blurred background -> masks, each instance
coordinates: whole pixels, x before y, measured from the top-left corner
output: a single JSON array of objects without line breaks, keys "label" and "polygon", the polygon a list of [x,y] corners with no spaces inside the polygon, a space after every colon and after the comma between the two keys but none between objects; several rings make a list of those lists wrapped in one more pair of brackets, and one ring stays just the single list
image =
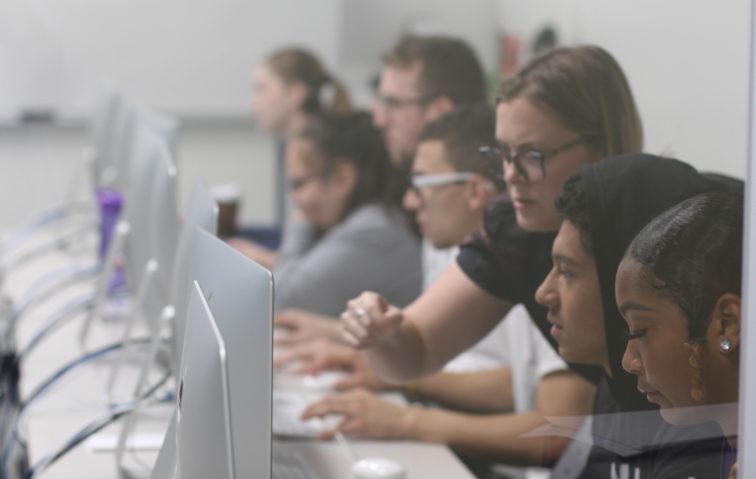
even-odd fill
[{"label": "blurred background", "polygon": [[303,45],[317,53],[335,75],[344,80],[357,104],[368,108],[381,56],[402,33],[445,33],[462,37],[475,47],[489,74],[492,95],[500,79],[528,60],[540,44],[554,41],[561,45],[596,43],[614,54],[629,77],[644,123],[646,151],[682,158],[703,170],[715,170],[743,177],[746,171],[750,21],[750,2],[743,0],[714,1],[588,0],[221,0],[0,0],[0,229],[19,223],[30,209],[59,200],[86,139],[87,118],[98,92],[115,87],[134,100],[181,117],[182,125],[178,155],[182,201],[197,178],[211,185],[232,181],[240,184],[243,198],[240,221],[246,223],[273,221],[275,213],[275,147],[271,138],[256,129],[249,110],[254,69],[270,51],[284,46]]}]

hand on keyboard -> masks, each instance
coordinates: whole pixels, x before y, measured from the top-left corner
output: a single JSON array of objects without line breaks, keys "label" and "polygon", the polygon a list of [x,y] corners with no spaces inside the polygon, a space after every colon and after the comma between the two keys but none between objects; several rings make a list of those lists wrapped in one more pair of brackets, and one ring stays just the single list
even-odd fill
[{"label": "hand on keyboard", "polygon": [[292,437],[319,437],[326,432],[337,428],[341,422],[343,416],[337,415],[331,415],[303,420],[302,414],[317,396],[310,395],[292,391],[285,392],[275,391],[273,395],[273,413],[272,430],[274,435]]},{"label": "hand on keyboard", "polygon": [[413,412],[412,408],[395,402],[363,389],[357,389],[342,393],[330,395],[304,409],[302,417],[308,420],[315,418],[330,418],[335,415],[342,417],[341,423],[335,427],[329,428],[317,437],[323,439],[330,439],[339,431],[349,435],[383,439],[412,437],[412,431],[407,429],[408,419]]}]

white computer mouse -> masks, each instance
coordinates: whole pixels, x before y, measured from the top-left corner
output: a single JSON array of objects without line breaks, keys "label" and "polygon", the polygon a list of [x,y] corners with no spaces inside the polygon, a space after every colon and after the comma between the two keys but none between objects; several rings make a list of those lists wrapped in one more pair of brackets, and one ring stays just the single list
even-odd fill
[{"label": "white computer mouse", "polygon": [[352,464],[351,470],[355,479],[406,479],[406,469],[398,462],[391,459],[379,457],[373,457],[359,460]]}]

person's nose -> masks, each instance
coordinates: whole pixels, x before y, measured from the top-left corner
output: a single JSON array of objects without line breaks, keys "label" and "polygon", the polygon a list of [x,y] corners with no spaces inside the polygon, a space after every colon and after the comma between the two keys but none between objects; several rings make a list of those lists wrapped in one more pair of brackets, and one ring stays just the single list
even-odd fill
[{"label": "person's nose", "polygon": [[383,103],[377,100],[373,102],[372,115],[373,124],[376,128],[381,129],[385,129],[388,123],[388,116],[387,109]]},{"label": "person's nose", "polygon": [[541,284],[537,289],[535,293],[535,301],[542,305],[551,308],[556,304],[558,299],[554,288],[553,287],[553,283],[555,272],[555,268],[552,268]]},{"label": "person's nose", "polygon": [[514,161],[510,161],[502,160],[502,167],[504,175],[505,180],[508,185],[519,184],[527,183],[527,179],[521,171],[517,167]]},{"label": "person's nose", "polygon": [[403,204],[404,208],[410,211],[416,211],[420,209],[423,203],[420,193],[415,188],[411,187],[406,190],[406,191],[403,197]]},{"label": "person's nose", "polygon": [[642,369],[642,364],[633,341],[628,341],[622,360],[622,367],[629,373],[637,375],[641,373]]}]

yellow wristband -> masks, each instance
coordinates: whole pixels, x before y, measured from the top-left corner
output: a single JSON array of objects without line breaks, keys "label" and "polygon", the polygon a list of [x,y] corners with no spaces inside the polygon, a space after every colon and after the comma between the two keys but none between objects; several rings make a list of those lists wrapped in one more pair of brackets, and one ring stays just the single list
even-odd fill
[{"label": "yellow wristband", "polygon": [[418,399],[417,384],[416,382],[410,382],[403,385],[403,391],[406,397],[410,401],[414,401]]}]

